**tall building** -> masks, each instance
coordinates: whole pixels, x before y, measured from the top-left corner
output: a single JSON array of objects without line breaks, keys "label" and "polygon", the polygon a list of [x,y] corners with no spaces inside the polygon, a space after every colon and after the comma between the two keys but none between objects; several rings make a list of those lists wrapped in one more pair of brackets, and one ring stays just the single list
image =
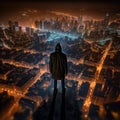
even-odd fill
[{"label": "tall building", "polygon": [[30,35],[31,31],[32,30],[28,27],[26,27],[26,33]]},{"label": "tall building", "polygon": [[19,26],[19,32],[22,32],[22,28],[23,27]]},{"label": "tall building", "polygon": [[104,20],[104,25],[107,26],[108,26],[110,18],[109,13],[106,13]]},{"label": "tall building", "polygon": [[13,23],[10,19],[8,22],[8,27],[11,29],[13,29]]},{"label": "tall building", "polygon": [[83,20],[82,16],[81,15],[78,19],[78,21],[81,27]]},{"label": "tall building", "polygon": [[35,21],[35,27],[39,29],[40,27],[40,22],[39,21]]},{"label": "tall building", "polygon": [[34,29],[29,27],[26,27],[26,33],[29,35],[33,36],[34,34]]},{"label": "tall building", "polygon": [[42,20],[40,20],[39,24],[40,22],[40,30],[42,27]]},{"label": "tall building", "polygon": [[42,20],[42,31],[44,31],[44,20]]},{"label": "tall building", "polygon": [[1,25],[0,23],[0,28],[5,29],[5,25],[2,23]]},{"label": "tall building", "polygon": [[15,21],[14,23],[15,27],[18,27],[19,25],[18,21]]}]

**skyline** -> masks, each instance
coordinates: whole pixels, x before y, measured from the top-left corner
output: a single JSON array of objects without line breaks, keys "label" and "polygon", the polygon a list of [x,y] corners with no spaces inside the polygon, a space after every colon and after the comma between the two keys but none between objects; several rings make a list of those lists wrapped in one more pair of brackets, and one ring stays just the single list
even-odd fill
[{"label": "skyline", "polygon": [[[0,17],[1,15],[0,23],[4,23],[7,24],[7,21],[10,20],[17,21],[21,23],[21,21],[24,21],[25,23],[22,22],[22,24],[34,24],[35,19],[36,20],[38,20],[42,17],[50,16],[54,14],[50,13],[51,11],[62,12],[66,14],[69,14],[75,16],[86,16],[87,18],[91,18],[90,17],[100,20],[98,19],[103,19],[106,13],[109,13],[113,18],[117,16],[120,16],[120,13],[119,4],[111,2],[91,2],[85,1],[87,2],[54,2],[54,1],[50,3],[51,2],[42,2],[34,1],[36,2],[28,1],[25,2],[21,1],[22,2],[18,1],[16,2],[14,1],[10,2],[1,2],[0,7]],[[27,22],[30,21],[29,23]]]}]

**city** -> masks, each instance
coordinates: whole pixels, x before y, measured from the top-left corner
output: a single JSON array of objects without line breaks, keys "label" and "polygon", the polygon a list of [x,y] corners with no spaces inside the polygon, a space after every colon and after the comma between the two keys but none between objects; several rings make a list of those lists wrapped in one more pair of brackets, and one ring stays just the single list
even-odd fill
[{"label": "city", "polygon": [[[8,19],[6,23],[0,22],[0,81],[0,120],[48,120],[48,115],[50,111],[50,106],[52,102],[53,92],[53,79],[50,73],[49,68],[49,56],[54,50],[55,46],[58,42],[61,44],[63,51],[67,56],[68,66],[68,75],[66,76],[65,83],[66,90],[65,97],[65,112],[66,120],[119,120],[120,118],[120,73],[120,61],[119,63],[120,55],[120,12],[113,17],[110,13],[106,12],[103,17],[99,20],[91,17],[86,18],[84,15],[79,15],[79,16],[64,12],[52,10],[48,11],[49,17],[47,15],[41,18],[37,19],[30,25],[25,25],[19,23],[21,22],[14,20],[10,20]],[[60,120],[61,105],[62,103],[61,98],[62,94],[61,89],[61,84],[59,80],[58,87],[58,94],[56,99],[54,115],[54,120]],[[34,15],[38,10],[28,10]],[[21,16],[27,16],[28,12],[23,12]]]}]

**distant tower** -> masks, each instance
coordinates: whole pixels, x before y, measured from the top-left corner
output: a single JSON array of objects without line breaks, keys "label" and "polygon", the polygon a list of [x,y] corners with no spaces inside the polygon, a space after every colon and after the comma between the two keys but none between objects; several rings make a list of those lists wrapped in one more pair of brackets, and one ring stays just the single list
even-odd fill
[{"label": "distant tower", "polygon": [[105,25],[107,26],[109,24],[109,20],[110,18],[109,13],[106,13],[104,20]]},{"label": "distant tower", "polygon": [[109,13],[106,13],[106,17],[109,17]]},{"label": "distant tower", "polygon": [[14,23],[14,27],[15,31],[19,31],[19,24],[16,20]]},{"label": "distant tower", "polygon": [[81,15],[78,19],[78,20],[81,26],[82,24],[82,17]]},{"label": "distant tower", "polygon": [[29,34],[30,34],[30,28],[28,27],[26,27],[26,33]]},{"label": "distant tower", "polygon": [[10,19],[8,22],[8,27],[12,29],[13,27],[13,23]]},{"label": "distant tower", "polygon": [[44,20],[42,20],[42,31],[44,31]]},{"label": "distant tower", "polygon": [[14,23],[15,27],[18,27],[19,25],[18,21],[15,21]]},{"label": "distant tower", "polygon": [[39,21],[35,21],[35,27],[39,29],[40,27],[40,22]]}]

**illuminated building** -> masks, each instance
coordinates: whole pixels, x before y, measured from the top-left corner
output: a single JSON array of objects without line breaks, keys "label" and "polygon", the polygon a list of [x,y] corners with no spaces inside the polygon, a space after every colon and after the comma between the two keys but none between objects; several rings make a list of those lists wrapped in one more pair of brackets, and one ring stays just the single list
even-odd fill
[{"label": "illuminated building", "polygon": [[35,21],[35,27],[39,29],[40,27],[40,22],[39,21]]}]

